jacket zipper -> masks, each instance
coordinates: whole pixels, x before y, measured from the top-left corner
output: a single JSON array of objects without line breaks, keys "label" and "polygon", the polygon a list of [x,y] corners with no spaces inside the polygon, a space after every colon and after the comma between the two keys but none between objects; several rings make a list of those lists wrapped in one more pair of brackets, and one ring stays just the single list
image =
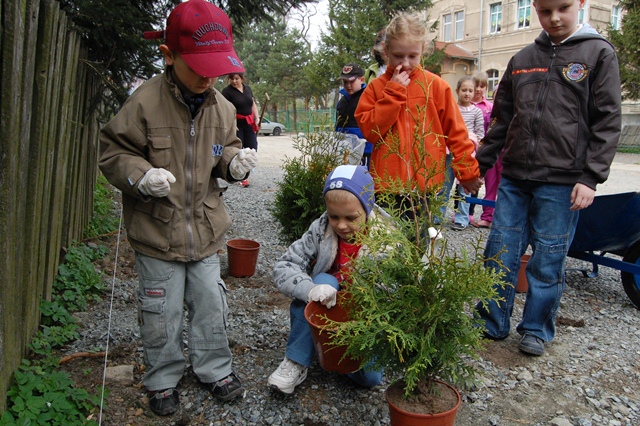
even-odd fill
[{"label": "jacket zipper", "polygon": [[543,107],[548,93],[550,76],[552,68],[555,62],[557,46],[553,45],[552,48],[552,52],[550,57],[550,61],[542,90],[541,90],[536,107],[535,113],[532,122],[532,143],[530,143],[527,152],[527,169],[529,173],[532,168],[531,160],[534,156],[535,149],[537,145],[538,131],[540,124]]},{"label": "jacket zipper", "polygon": [[195,245],[193,237],[193,230],[191,225],[192,207],[192,199],[191,195],[192,181],[193,155],[193,148],[195,133],[195,122],[193,118],[191,118],[190,125],[190,135],[187,147],[187,162],[186,185],[186,211],[185,215],[188,239],[189,241],[189,258],[193,260],[195,257]]}]

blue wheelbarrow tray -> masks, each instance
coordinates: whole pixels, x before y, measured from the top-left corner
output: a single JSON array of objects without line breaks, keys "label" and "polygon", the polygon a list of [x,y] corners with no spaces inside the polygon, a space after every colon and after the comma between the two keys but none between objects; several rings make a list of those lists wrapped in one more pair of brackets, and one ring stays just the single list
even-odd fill
[{"label": "blue wheelbarrow tray", "polygon": [[[621,278],[624,289],[631,301],[640,309],[640,193],[636,192],[625,193],[596,196],[591,206],[580,211],[575,234],[567,256],[593,263],[592,270],[578,269],[587,277],[598,277],[598,265],[610,267],[621,271]],[[467,202],[484,205],[495,206],[495,202],[467,197]],[[623,257],[622,260],[604,256],[608,253]]]}]

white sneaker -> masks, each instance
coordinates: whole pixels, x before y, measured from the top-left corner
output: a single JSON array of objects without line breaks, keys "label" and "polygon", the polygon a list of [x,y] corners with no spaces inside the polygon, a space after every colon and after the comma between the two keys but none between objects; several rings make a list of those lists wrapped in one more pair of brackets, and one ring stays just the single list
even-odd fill
[{"label": "white sneaker", "polygon": [[273,388],[276,389],[285,394],[292,394],[297,386],[303,382],[306,378],[308,368],[285,357],[277,369],[268,377],[268,385]]}]

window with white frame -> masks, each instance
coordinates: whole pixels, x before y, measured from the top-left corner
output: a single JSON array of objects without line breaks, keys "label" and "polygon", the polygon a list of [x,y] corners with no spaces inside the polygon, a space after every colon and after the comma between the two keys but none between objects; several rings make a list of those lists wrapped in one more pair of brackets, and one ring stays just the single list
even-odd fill
[{"label": "window with white frame", "polygon": [[579,12],[579,24],[584,24],[582,23],[588,22],[588,0],[585,0],[584,6],[583,7]]},{"label": "window with white frame", "polygon": [[452,15],[448,14],[443,16],[443,41],[448,42],[452,41]]},{"label": "window with white frame", "polygon": [[498,33],[501,31],[502,11],[502,3],[495,3],[490,5],[490,34]]},{"label": "window with white frame", "polygon": [[618,5],[614,5],[612,8],[611,18],[611,22],[612,28],[616,30],[620,30],[621,26],[621,7]]},{"label": "window with white frame", "polygon": [[462,40],[464,37],[464,11],[458,11],[443,15],[442,20],[443,38],[441,39],[445,42],[450,42],[456,40]]},{"label": "window with white frame", "polygon": [[531,14],[531,0],[518,0],[517,19],[517,25],[516,23],[518,29],[527,28],[530,26]]},{"label": "window with white frame", "polygon": [[462,40],[464,37],[464,12],[462,11],[458,11],[456,12],[455,13],[455,40]]},{"label": "window with white frame", "polygon": [[489,69],[488,71],[487,69],[488,82],[487,95],[486,93],[487,98],[494,99],[495,97],[495,89],[497,88],[499,81],[499,74],[498,70],[494,69]]}]

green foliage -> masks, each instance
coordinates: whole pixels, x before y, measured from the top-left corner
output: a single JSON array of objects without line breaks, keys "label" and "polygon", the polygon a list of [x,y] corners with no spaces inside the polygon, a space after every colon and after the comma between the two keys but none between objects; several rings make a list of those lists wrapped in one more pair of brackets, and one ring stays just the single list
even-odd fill
[{"label": "green foliage", "polygon": [[93,408],[99,405],[100,401],[98,396],[90,396],[86,390],[77,388],[67,372],[46,370],[37,364],[33,365],[28,361],[24,359],[22,364],[15,374],[16,383],[7,393],[10,402],[0,421],[0,425],[98,425],[95,421],[86,419]]},{"label": "green foliage", "polygon": [[[445,135],[433,135],[431,122],[435,118],[426,116],[426,109],[418,109],[413,137],[415,150],[406,161],[408,175],[399,179],[383,174],[375,183],[379,189],[383,180],[388,189],[377,195],[377,203],[384,206],[391,219],[378,216],[356,237],[373,256],[360,256],[354,260],[351,282],[346,288],[351,316],[350,321],[339,323],[329,321],[326,327],[335,337],[335,345],[348,345],[347,354],[362,359],[362,365],[370,363],[392,377],[404,378],[406,398],[417,392],[432,392],[433,378],[456,384],[468,384],[475,378],[475,369],[469,362],[482,346],[482,325],[473,317],[477,301],[498,300],[493,286],[500,283],[501,273],[485,267],[480,238],[476,240],[472,250],[459,252],[447,246],[446,239],[434,238],[443,231],[434,227],[434,222],[443,223],[440,213],[442,201],[438,194],[441,188],[440,177],[444,170],[444,159],[430,157],[421,142],[435,137],[435,143],[444,143]],[[396,132],[383,142],[391,154],[404,158]],[[470,165],[463,160],[462,168]]]},{"label": "green foliage", "polygon": [[54,301],[60,301],[68,310],[73,312],[85,309],[89,301],[94,300],[98,300],[100,296],[104,291],[104,285],[101,279],[102,273],[96,270],[92,262],[105,254],[106,247],[98,247],[94,249],[86,245],[80,245],[69,248],[64,260],[64,263],[59,266],[58,273],[53,285],[54,294],[51,299]]},{"label": "green foliage", "polygon": [[325,55],[322,66],[331,69],[335,78],[338,72],[344,64],[354,61],[360,64],[365,70],[373,61],[372,48],[378,31],[386,27],[393,15],[399,11],[412,10],[425,10],[432,6],[432,0],[421,0],[417,1],[403,0],[376,2],[372,2],[365,0],[329,0],[329,27],[327,33],[321,36],[322,44],[320,51],[331,55]]},{"label": "green foliage", "polygon": [[[157,47],[159,42],[143,40],[142,34],[145,30],[164,29],[167,15],[182,0],[60,0],[61,6],[70,18],[71,27],[80,34],[89,50],[89,57],[86,65],[102,80],[95,103],[104,102],[107,107],[104,118],[108,119],[128,97],[131,88],[138,78],[146,79],[160,71],[161,55]],[[250,22],[274,21],[273,16],[284,16],[289,9],[311,1],[309,0],[217,0],[212,2],[225,11],[234,23],[234,34],[237,39],[241,38],[243,30]]]},{"label": "green foliage", "polygon": [[620,74],[623,99],[630,100],[640,99],[640,55],[637,53],[640,52],[640,1],[636,0],[622,0],[618,3],[624,8],[625,13],[622,19],[621,29],[619,31],[609,27],[609,37],[611,41],[616,47],[620,65]]},{"label": "green foliage", "polygon": [[54,283],[52,301],[42,300],[40,308],[41,314],[40,331],[33,337],[29,346],[36,359],[30,361],[24,359],[20,368],[14,372],[15,383],[7,395],[8,400],[7,409],[0,419],[0,425],[96,425],[95,421],[86,418],[100,402],[98,396],[90,396],[86,390],[76,387],[68,373],[59,371],[59,361],[53,354],[54,348],[59,348],[71,341],[79,338],[78,327],[70,313],[86,308],[88,301],[95,299],[105,291],[100,281],[101,275],[94,268],[92,262],[105,255],[107,249],[103,247],[91,247],[84,245],[69,248],[64,264],[59,266],[59,272]]},{"label": "green foliage", "polygon": [[177,0],[112,0],[107,2],[94,0],[61,0],[60,5],[69,17],[72,29],[79,33],[88,49],[88,60],[86,64],[100,80],[101,84],[97,91],[99,97],[93,100],[96,105],[103,101],[107,107],[105,120],[115,113],[126,99],[132,86],[138,78],[148,78],[158,72],[158,60],[160,56],[156,45],[143,39],[141,32],[164,26],[168,10],[180,2]]},{"label": "green foliage", "polygon": [[265,92],[269,94],[271,100],[270,107],[274,109],[289,103],[293,104],[295,99],[304,95],[308,88],[304,74],[305,66],[310,58],[310,53],[298,30],[288,30],[283,20],[275,20],[274,22],[264,21],[254,24],[249,27],[243,40],[236,43],[236,50],[246,69],[246,76],[258,103],[265,99]]},{"label": "green foliage", "polygon": [[339,133],[331,132],[312,132],[303,137],[295,137],[293,145],[302,155],[292,158],[286,158],[283,166],[284,172],[283,178],[278,184],[279,188],[275,195],[274,203],[270,210],[275,219],[280,223],[280,238],[282,242],[288,245],[300,238],[308,229],[312,222],[319,217],[326,210],[322,194],[326,177],[332,169],[344,163],[345,147]]},{"label": "green foliage", "polygon": [[83,232],[84,238],[92,238],[111,233],[118,230],[119,224],[119,215],[116,211],[113,195],[113,190],[104,176],[100,174],[95,185],[93,197],[93,214],[89,223]]}]

